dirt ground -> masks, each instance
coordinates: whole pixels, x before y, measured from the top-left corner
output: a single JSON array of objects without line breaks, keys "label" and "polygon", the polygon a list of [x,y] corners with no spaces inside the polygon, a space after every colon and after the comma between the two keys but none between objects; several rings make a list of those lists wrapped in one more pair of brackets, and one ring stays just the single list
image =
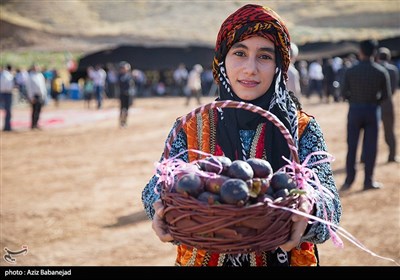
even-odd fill
[{"label": "dirt ground", "polygon": [[[136,100],[130,112],[128,128],[120,129],[117,125],[118,102],[106,99],[104,110],[85,109],[82,101],[63,101],[58,109],[52,103],[44,107],[41,119],[44,125],[42,131],[32,131],[23,125],[16,127],[14,132],[1,134],[1,234],[0,247],[15,251],[28,247],[28,253],[15,256],[16,266],[173,266],[175,251],[173,245],[160,242],[152,231],[150,222],[144,213],[141,201],[141,191],[154,172],[154,163],[160,157],[167,134],[175,118],[188,112],[193,108],[184,106],[184,98],[148,98]],[[330,240],[319,246],[321,266],[393,266],[400,262],[400,181],[399,164],[386,164],[388,151],[381,132],[375,178],[385,184],[382,190],[362,192],[363,165],[358,165],[358,177],[353,187],[342,199],[344,211],[341,226],[365,247],[365,251],[344,238],[344,249],[336,248]],[[336,159],[332,164],[337,185],[343,184],[346,150],[346,125],[347,103],[319,104],[316,99],[303,100],[305,110],[316,117],[322,127],[329,151]],[[29,106],[22,104],[13,107],[13,120],[17,121],[22,117],[29,123]],[[396,135],[400,140],[400,92],[395,95],[396,115]],[[56,114],[63,116],[63,125],[57,126],[47,118]],[[103,112],[108,112],[104,118],[94,118]],[[0,265],[13,265],[4,261],[3,254]],[[204,103],[211,102],[212,98],[203,98]],[[92,118],[82,118],[86,114],[91,114]],[[72,121],[78,117],[80,122]]]}]

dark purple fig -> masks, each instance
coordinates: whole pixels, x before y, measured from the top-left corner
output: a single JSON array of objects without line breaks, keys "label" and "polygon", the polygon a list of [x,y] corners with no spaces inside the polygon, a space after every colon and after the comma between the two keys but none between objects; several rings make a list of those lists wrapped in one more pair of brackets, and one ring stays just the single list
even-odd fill
[{"label": "dark purple fig", "polygon": [[201,193],[204,191],[204,187],[203,182],[201,177],[194,173],[189,173],[191,174],[186,174],[181,177],[176,183],[175,188],[178,193],[185,194],[195,197],[196,197]]},{"label": "dark purple fig", "polygon": [[265,194],[269,188],[270,186],[270,182],[269,180],[265,178],[261,178],[260,181],[261,179],[261,185],[260,194]]},{"label": "dark purple fig", "polygon": [[275,191],[272,187],[268,187],[266,192],[264,193],[267,195],[273,197]]},{"label": "dark purple fig", "polygon": [[225,203],[235,205],[242,206],[248,201],[249,197],[249,190],[245,181],[236,178],[232,178],[224,182],[220,190],[221,201]]},{"label": "dark purple fig", "polygon": [[261,178],[268,178],[272,173],[273,175],[273,170],[270,163],[266,160],[258,158],[250,158],[245,161],[252,167],[252,168],[254,172],[254,177]]},{"label": "dark purple fig", "polygon": [[275,192],[273,197],[276,199],[278,198],[282,198],[285,199],[289,194],[289,193],[288,189],[284,188],[285,189],[280,189]]},{"label": "dark purple fig", "polygon": [[223,175],[215,174],[215,176],[213,176],[205,178],[205,183],[204,187],[206,191],[208,191],[212,193],[219,194],[220,192],[221,185],[227,180],[231,178]]},{"label": "dark purple fig", "polygon": [[199,200],[207,203],[211,205],[215,204],[220,203],[220,196],[217,194],[206,191],[204,192],[203,192],[196,198]]},{"label": "dark purple fig", "polygon": [[246,181],[253,178],[254,176],[254,172],[250,165],[246,161],[240,160],[236,160],[234,161],[233,161],[227,172],[227,175],[232,178],[237,178]]},{"label": "dark purple fig", "polygon": [[232,162],[230,159],[224,156],[211,156],[199,161],[199,165],[202,170],[205,171],[214,173],[219,174],[226,174],[227,171]]},{"label": "dark purple fig", "polygon": [[296,188],[296,183],[290,175],[284,172],[280,171],[281,172],[274,173],[270,181],[270,185],[274,190],[275,192],[281,189],[286,189],[290,190],[294,188]]}]

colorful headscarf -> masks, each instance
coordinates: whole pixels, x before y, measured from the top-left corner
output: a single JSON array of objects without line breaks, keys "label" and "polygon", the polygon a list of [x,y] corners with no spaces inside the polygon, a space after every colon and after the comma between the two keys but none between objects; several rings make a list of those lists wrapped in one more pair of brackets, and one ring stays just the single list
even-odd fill
[{"label": "colorful headscarf", "polygon": [[[269,8],[258,5],[249,4],[240,8],[226,19],[222,24],[217,38],[213,66],[213,73],[215,81],[219,84],[219,95],[218,100],[226,100],[243,101],[233,91],[226,73],[225,64],[225,58],[230,48],[236,43],[244,40],[253,36],[259,36],[269,39],[274,43],[276,52],[276,72],[273,83],[264,95],[250,102],[276,115],[288,129],[297,144],[297,136],[298,126],[296,106],[286,89],[287,72],[290,61],[290,38],[287,28],[279,16]],[[217,129],[217,140],[225,154],[232,159],[244,159],[248,158],[240,140],[239,130],[255,130],[260,123],[266,122],[267,126],[264,147],[267,157],[274,169],[279,168],[286,163],[281,156],[289,158],[290,154],[286,141],[279,130],[271,123],[259,115],[245,110],[224,108],[220,110],[220,118]]]},{"label": "colorful headscarf", "polygon": [[213,63],[213,71],[214,77],[217,83],[221,80],[218,79],[218,68],[219,63],[224,61],[229,49],[237,42],[239,42],[253,36],[260,36],[268,39],[274,42],[276,48],[279,52],[282,64],[281,67],[284,78],[287,80],[287,73],[290,62],[290,35],[283,21],[277,13],[270,8],[252,4],[249,4],[242,7],[228,17],[222,24],[217,38],[215,50],[215,55]]}]

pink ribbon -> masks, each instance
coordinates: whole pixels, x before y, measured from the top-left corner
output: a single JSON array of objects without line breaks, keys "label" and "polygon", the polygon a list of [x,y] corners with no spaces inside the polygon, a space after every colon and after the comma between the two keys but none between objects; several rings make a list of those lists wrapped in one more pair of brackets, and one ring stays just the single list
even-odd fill
[{"label": "pink ribbon", "polygon": [[[293,161],[290,161],[284,157],[282,157],[288,164],[279,169],[292,175],[292,177],[296,180],[298,188],[306,191],[305,195],[310,201],[312,206],[318,198],[324,200],[324,196],[328,196],[333,197],[332,192],[321,184],[318,177],[313,170],[307,167],[322,163],[334,161],[334,157],[328,153],[323,151],[320,151],[309,154],[301,165]],[[343,248],[344,246],[342,241],[338,234],[345,238],[356,246],[365,251],[373,256],[383,259],[391,261],[400,266],[400,264],[393,259],[381,256],[373,252],[366,247],[345,229],[335,224],[331,221],[329,221],[325,205],[323,202],[323,209],[324,219],[315,216],[298,210],[276,205],[272,202],[268,206],[275,208],[286,210],[298,215],[303,216],[311,220],[323,223],[327,225],[333,243],[336,247]],[[327,157],[310,164],[309,165],[309,160],[314,156],[324,155]],[[319,191],[318,193],[311,185],[311,183],[315,185]]]},{"label": "pink ribbon", "polygon": [[[155,173],[159,178],[155,187],[154,188],[155,193],[159,194],[156,186],[164,182],[164,187],[168,190],[174,185],[176,176],[182,174],[193,173],[198,175],[202,177],[215,177],[216,175],[215,173],[205,172],[196,167],[196,163],[203,161],[203,159],[198,160],[188,163],[179,158],[182,155],[186,152],[192,151],[205,157],[212,156],[211,154],[201,151],[193,149],[188,149],[187,151],[183,151],[171,158],[165,159],[160,162],[155,162]],[[209,162],[210,165],[217,167],[222,168],[222,164],[221,166]]]}]

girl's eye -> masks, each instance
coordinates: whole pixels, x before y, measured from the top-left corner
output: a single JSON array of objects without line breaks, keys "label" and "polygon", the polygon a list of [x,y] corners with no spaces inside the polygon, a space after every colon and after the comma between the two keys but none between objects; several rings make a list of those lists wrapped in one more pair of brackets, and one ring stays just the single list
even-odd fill
[{"label": "girl's eye", "polygon": [[235,53],[234,51],[234,55],[241,57],[245,56],[245,53],[242,51],[236,51]]},{"label": "girl's eye", "polygon": [[261,59],[265,59],[268,60],[273,59],[271,55],[265,54],[263,54],[259,56]]}]

